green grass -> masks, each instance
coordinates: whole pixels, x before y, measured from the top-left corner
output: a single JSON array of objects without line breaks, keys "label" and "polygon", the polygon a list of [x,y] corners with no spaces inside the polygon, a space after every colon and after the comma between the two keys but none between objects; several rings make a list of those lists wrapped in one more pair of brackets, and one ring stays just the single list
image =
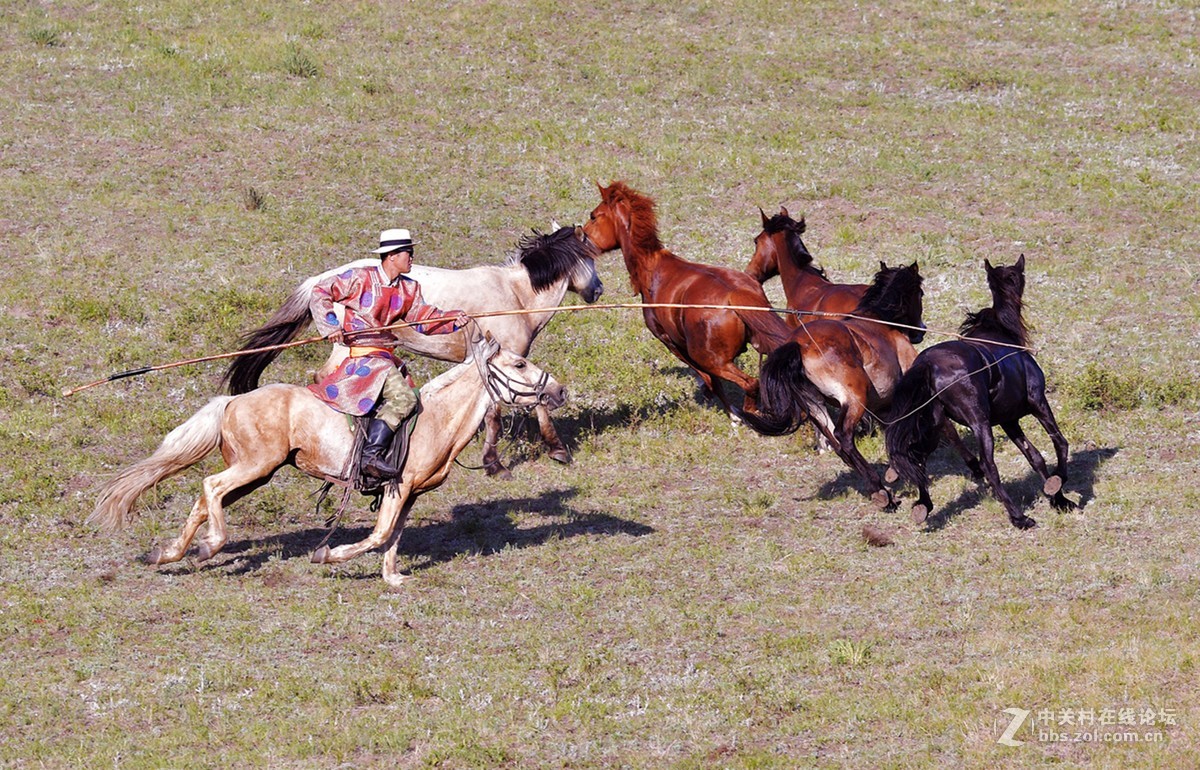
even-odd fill
[{"label": "green grass", "polygon": [[[1194,701],[1200,434],[1200,276],[1195,265],[1195,190],[1200,161],[1193,8],[1165,3],[766,3],[185,3],[13,3],[0,8],[0,233],[8,263],[0,290],[5,376],[0,386],[0,450],[10,459],[0,503],[0,765],[8,767],[621,767],[656,768],[1195,767],[1200,759]],[[61,390],[120,371],[232,349],[303,277],[366,252],[383,227],[414,229],[425,261],[451,267],[497,262],[529,228],[582,221],[598,199],[595,183],[620,178],[657,199],[662,241],[687,259],[744,268],[764,210],[806,214],[808,247],[835,280],[866,281],[879,263],[921,262],[930,329],[951,330],[988,299],[982,265],[1028,258],[1027,320],[1074,458],[1067,492],[1087,503],[1080,512],[1052,513],[1017,450],[1000,447],[1000,474],[1041,526],[1021,534],[948,453],[932,458],[936,527],[916,529],[904,512],[877,514],[837,458],[813,451],[811,433],[769,440],[732,425],[632,311],[564,313],[547,327],[532,356],[571,388],[557,421],[575,452],[573,466],[551,464],[519,421],[503,451],[517,463],[512,482],[457,468],[445,487],[419,500],[400,550],[415,579],[402,594],[384,591],[376,553],[334,569],[309,563],[329,508],[315,511],[315,482],[289,471],[230,509],[231,544],[213,563],[146,568],[135,557],[175,535],[215,459],[151,492],[129,531],[105,536],[84,524],[100,485],[218,392],[221,365],[205,363],[123,380],[62,399]],[[1039,711],[1155,709],[1157,742],[1038,740]],[[302,383],[323,358],[318,347],[284,354],[267,378]],[[609,301],[630,298],[617,254],[600,259]],[[1015,748],[998,744],[1012,707],[1032,711]],[[373,516],[358,504],[337,541],[363,536]],[[866,523],[886,531],[893,544],[872,548],[860,535]],[[882,441],[868,436],[863,453],[882,463]],[[440,367],[414,362],[423,381]]]}]

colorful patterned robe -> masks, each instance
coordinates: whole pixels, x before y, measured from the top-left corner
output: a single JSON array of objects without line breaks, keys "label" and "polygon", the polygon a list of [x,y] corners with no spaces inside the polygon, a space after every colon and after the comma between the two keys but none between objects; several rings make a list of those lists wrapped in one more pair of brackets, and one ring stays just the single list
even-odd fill
[{"label": "colorful patterned robe", "polygon": [[[391,286],[381,267],[370,266],[350,269],[315,285],[310,300],[310,310],[319,331],[324,337],[340,329],[333,304],[340,303],[346,307],[341,329],[346,332],[358,332],[402,322],[426,322],[414,327],[421,334],[441,334],[453,332],[458,328],[453,320],[460,311],[443,311],[424,302],[418,282],[401,275]],[[388,350],[378,349],[366,355],[349,357],[332,373],[317,384],[308,386],[315,395],[339,412],[352,415],[365,415],[374,408],[389,372],[403,363]],[[396,339],[389,330],[372,335],[360,335],[347,340],[357,346],[366,346]]]}]

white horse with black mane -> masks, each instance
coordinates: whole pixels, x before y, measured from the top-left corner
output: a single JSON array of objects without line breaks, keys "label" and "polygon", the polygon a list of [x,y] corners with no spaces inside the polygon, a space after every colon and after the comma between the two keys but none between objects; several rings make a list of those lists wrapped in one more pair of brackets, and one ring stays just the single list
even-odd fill
[{"label": "white horse with black mane", "polygon": [[[506,310],[521,310],[521,314],[477,318],[480,328],[491,334],[505,350],[527,357],[533,342],[555,313],[535,311],[559,307],[568,291],[578,293],[587,304],[597,302],[604,290],[594,263],[595,250],[576,227],[562,227],[547,235],[536,231],[518,241],[518,252],[501,264],[454,270],[415,264],[408,276],[419,282],[425,301],[438,307],[461,309],[469,315]],[[243,350],[289,343],[311,322],[308,302],[313,287],[322,279],[356,266],[378,264],[378,259],[363,259],[343,265],[303,281],[265,325],[245,336]],[[465,351],[463,332],[428,337],[402,327],[393,331],[406,350],[450,362],[462,361]],[[238,357],[224,375],[233,395],[254,390],[262,372],[277,355],[278,350]],[[483,466],[489,475],[510,475],[495,450],[500,430],[499,408],[495,405],[487,411]],[[540,404],[535,410],[544,443],[551,458],[567,464],[570,454],[558,435],[546,406]],[[348,350],[337,345],[318,377],[337,366]]]}]

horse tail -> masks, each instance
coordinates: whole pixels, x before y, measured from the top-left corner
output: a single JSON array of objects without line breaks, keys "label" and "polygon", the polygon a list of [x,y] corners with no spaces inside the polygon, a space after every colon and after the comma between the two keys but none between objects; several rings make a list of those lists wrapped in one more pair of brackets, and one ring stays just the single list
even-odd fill
[{"label": "horse tail", "polygon": [[743,310],[735,310],[738,316],[750,331],[750,343],[759,353],[768,354],[775,350],[788,341],[793,330],[788,326],[786,322],[765,306],[763,311]]},{"label": "horse tail", "polygon": [[893,394],[890,414],[896,417],[885,427],[885,442],[891,466],[902,479],[914,485],[922,485],[927,479],[925,460],[937,447],[939,440],[938,423],[932,379],[932,368],[919,359],[900,379]]},{"label": "horse tail", "polygon": [[153,454],[122,471],[102,488],[97,504],[88,521],[108,531],[122,528],[127,522],[132,508],[138,497],[157,483],[197,463],[213,451],[220,444],[222,419],[226,408],[234,396],[219,396],[211,400],[189,419],[168,433],[157,450]]},{"label": "horse tail", "polygon": [[[309,300],[312,287],[319,277],[313,277],[301,284],[263,326],[244,335],[241,350],[249,350],[286,344],[294,340],[310,321]],[[246,393],[258,387],[261,374],[278,355],[280,350],[276,349],[247,354],[234,358],[223,376],[222,382],[228,385],[230,394],[235,395]]]},{"label": "horse tail", "polygon": [[771,436],[779,436],[793,433],[807,420],[813,411],[824,408],[824,397],[808,377],[804,369],[802,350],[797,342],[791,341],[777,348],[769,354],[760,371],[759,384],[759,413],[746,412],[741,417],[752,429],[761,434]]}]

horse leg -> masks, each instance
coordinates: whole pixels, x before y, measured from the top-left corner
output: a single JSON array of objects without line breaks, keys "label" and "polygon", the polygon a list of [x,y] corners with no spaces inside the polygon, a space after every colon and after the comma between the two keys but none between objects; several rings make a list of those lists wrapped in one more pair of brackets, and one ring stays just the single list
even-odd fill
[{"label": "horse leg", "polygon": [[970,450],[952,422],[942,417],[941,422],[941,429],[944,437],[962,458],[968,467],[974,481],[984,481],[984,473],[979,461]]},{"label": "horse leg", "polygon": [[499,476],[505,479],[511,478],[511,474],[501,462],[496,449],[501,426],[499,406],[493,403],[488,409],[484,417],[485,434],[482,463],[486,474],[490,476]]},{"label": "horse leg", "polygon": [[994,439],[990,424],[985,420],[976,420],[970,427],[975,434],[980,444],[980,459],[983,466],[985,476],[995,496],[1004,507],[1013,525],[1019,529],[1028,529],[1036,526],[1036,521],[1020,512],[1015,503],[1002,484],[994,458]]},{"label": "horse leg", "polygon": [[548,456],[552,459],[563,464],[570,464],[572,458],[569,451],[559,436],[550,415],[550,409],[543,405],[538,405],[535,410],[541,435],[544,443],[548,449]]},{"label": "horse leg", "polygon": [[[1052,477],[1041,454],[1024,433],[1017,420],[1001,423],[1001,427],[1026,458],[1033,469],[1043,479],[1043,491],[1050,499],[1052,506],[1058,509],[1069,509],[1074,507],[1073,503],[1063,496],[1061,492],[1061,480],[1057,477]],[[1061,505],[1066,502],[1066,506]]]},{"label": "horse leg", "polygon": [[868,486],[868,495],[872,501],[880,510],[891,511],[897,507],[897,502],[889,490],[883,486],[882,480],[871,464],[866,461],[857,448],[855,441],[855,431],[865,411],[862,398],[852,398],[850,402],[842,406],[835,435],[837,443],[836,450],[843,461],[860,475]]},{"label": "horse leg", "polygon": [[1057,466],[1054,473],[1045,482],[1043,492],[1050,497],[1051,503],[1056,509],[1065,510],[1075,509],[1076,505],[1062,494],[1061,489],[1068,477],[1067,470],[1069,446],[1057,423],[1052,410],[1043,393],[1039,392],[1029,400],[1035,417],[1049,436],[1055,448]]},{"label": "horse leg", "polygon": [[382,577],[389,587],[393,589],[402,588],[404,583],[411,578],[399,571],[396,566],[398,546],[409,514],[415,498],[409,497],[404,503],[395,526],[387,544],[387,549],[384,556],[382,572]]},{"label": "horse leg", "polygon": [[323,546],[313,553],[311,559],[312,563],[342,563],[369,551],[384,545],[392,534],[411,493],[411,484],[403,484],[398,494],[388,493],[385,497],[374,529],[367,537],[356,543],[342,545],[331,549],[327,546]]},{"label": "horse leg", "polygon": [[208,531],[200,543],[197,555],[198,561],[205,561],[216,555],[227,541],[223,503],[225,496],[243,487],[251,485],[270,474],[275,469],[273,464],[249,464],[239,463],[221,472],[205,478],[202,484],[202,491],[191,512],[179,537],[164,549],[156,547],[145,559],[148,563],[157,565],[174,562],[183,558],[201,524],[208,521]]}]

